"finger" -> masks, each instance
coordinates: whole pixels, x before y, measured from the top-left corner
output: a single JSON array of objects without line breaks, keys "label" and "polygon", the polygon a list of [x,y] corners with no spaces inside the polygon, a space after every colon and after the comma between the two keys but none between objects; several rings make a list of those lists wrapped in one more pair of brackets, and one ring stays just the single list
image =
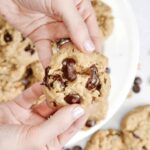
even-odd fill
[{"label": "finger", "polygon": [[86,20],[86,22],[88,29],[90,35],[96,47],[96,50],[99,51],[102,49],[102,42],[103,44],[102,37],[102,33],[101,33],[99,28],[98,25],[96,18],[95,13],[92,7],[92,5],[90,9],[91,11],[91,12],[89,16]]},{"label": "finger", "polygon": [[[33,128],[32,129],[29,136],[31,140],[36,138],[37,139],[41,142],[41,144],[49,142],[49,140],[50,140],[56,137],[61,134],[66,130],[78,119],[83,115],[84,115],[84,109],[77,105],[73,105],[71,106],[67,106],[61,109],[53,115],[50,119],[39,125]],[[34,139],[33,142],[34,144]]]},{"label": "finger", "polygon": [[78,119],[71,127],[58,137],[59,139],[59,141],[60,145],[64,146],[77,132],[81,130],[81,129],[85,124],[86,120],[88,119],[88,115],[84,115],[84,116]]},{"label": "finger", "polygon": [[31,107],[35,101],[36,100],[43,94],[42,87],[40,84],[41,83],[37,83],[35,84],[31,87],[24,91],[24,92],[14,99],[14,102],[21,106],[22,106],[22,107],[27,109]]},{"label": "finger", "polygon": [[32,108],[33,112],[34,112],[45,118],[47,118],[52,114],[57,111],[57,107],[53,105],[55,104],[52,102],[48,104],[47,103],[46,99],[45,101],[37,105],[34,105]]},{"label": "finger", "polygon": [[90,34],[90,36],[96,47],[97,48],[95,49],[100,51],[101,47],[101,40],[100,42],[101,38],[100,29],[99,29],[95,13],[91,4],[91,1],[87,0],[82,0],[82,2],[80,4],[78,9],[80,14],[84,20],[87,26],[89,34]]},{"label": "finger", "polygon": [[64,2],[60,5],[58,5],[59,1],[55,0],[57,1],[52,1],[52,6],[55,11],[56,9],[56,13],[61,14],[60,16],[62,16],[62,19],[68,30],[70,34],[70,37],[75,44],[78,48],[84,51],[91,52],[95,50],[95,47],[92,41],[88,32],[88,30],[86,25],[83,19],[79,13],[73,1],[71,0],[64,0]]},{"label": "finger", "polygon": [[48,23],[43,25],[38,27],[38,28],[28,35],[28,36],[35,44],[38,41],[48,39],[46,40],[55,41],[62,38],[69,37],[69,34],[67,30],[66,29],[65,24],[64,26],[63,22],[58,22],[54,21],[56,22],[52,21],[54,22]]},{"label": "finger", "polygon": [[63,38],[68,37],[68,33],[65,27],[62,23],[53,23],[45,25],[44,25],[40,27],[30,34],[28,37],[32,40],[36,47],[38,51],[39,58],[44,68],[46,68],[49,64],[51,56],[52,51],[51,50],[51,42],[49,41],[55,41],[61,38]]},{"label": "finger", "polygon": [[35,43],[36,48],[38,51],[39,58],[44,68],[46,68],[49,64],[51,56],[51,48],[50,41],[48,40],[40,40]]}]

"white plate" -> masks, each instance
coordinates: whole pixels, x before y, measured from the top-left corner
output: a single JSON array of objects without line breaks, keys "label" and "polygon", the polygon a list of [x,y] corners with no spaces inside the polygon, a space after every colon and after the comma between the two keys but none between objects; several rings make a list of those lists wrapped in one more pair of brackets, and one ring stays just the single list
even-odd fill
[{"label": "white plate", "polygon": [[105,53],[108,58],[109,58],[109,62],[111,70],[111,81],[112,86],[109,98],[109,110],[106,119],[100,123],[89,130],[87,131],[81,131],[74,136],[66,146],[70,146],[86,137],[90,135],[100,128],[109,120],[110,120],[123,103],[130,89],[136,73],[138,63],[139,53],[139,38],[138,33],[137,24],[135,20],[135,17],[129,4],[126,0],[107,0],[106,2],[111,6],[113,10],[113,14],[115,18],[115,27],[114,31],[112,35],[107,41],[105,45]]}]

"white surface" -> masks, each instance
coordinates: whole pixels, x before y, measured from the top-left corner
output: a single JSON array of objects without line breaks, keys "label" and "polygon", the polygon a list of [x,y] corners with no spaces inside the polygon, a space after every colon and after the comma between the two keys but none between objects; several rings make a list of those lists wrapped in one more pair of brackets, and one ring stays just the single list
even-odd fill
[{"label": "white surface", "polygon": [[[120,124],[120,121],[126,112],[137,106],[146,104],[150,104],[150,0],[130,0],[131,3],[135,14],[136,14],[137,21],[138,23],[140,34],[140,52],[141,50],[140,59],[140,67],[141,69],[137,71],[137,75],[141,76],[143,80],[142,87],[141,86],[142,91],[138,94],[134,94],[131,99],[127,99],[119,110],[108,123],[103,126],[103,128],[118,128]],[[86,143],[87,139],[87,138],[83,140],[75,144],[83,145]],[[119,1],[121,0],[117,0]]]},{"label": "white surface", "polygon": [[106,44],[105,49],[105,53],[109,58],[109,62],[111,70],[111,76],[112,86],[110,95],[109,100],[109,110],[106,119],[99,124],[87,131],[82,131],[77,134],[69,143],[68,145],[71,145],[86,137],[90,135],[104,125],[114,114],[117,111],[124,101],[129,91],[133,81],[134,77],[136,74],[136,70],[138,62],[138,58],[139,42],[137,28],[135,18],[130,7],[126,1],[127,0],[107,0],[107,3],[112,7],[115,18],[115,27],[113,35],[110,37]]}]

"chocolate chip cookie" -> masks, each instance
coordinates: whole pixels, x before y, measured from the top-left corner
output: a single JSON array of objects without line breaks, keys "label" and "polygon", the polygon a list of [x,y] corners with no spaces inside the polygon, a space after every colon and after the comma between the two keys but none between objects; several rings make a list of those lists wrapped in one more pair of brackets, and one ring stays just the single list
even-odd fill
[{"label": "chocolate chip cookie", "polygon": [[99,131],[91,137],[91,138],[87,144],[85,150],[128,150],[126,146],[123,141],[122,137],[122,133],[119,131],[112,129],[108,129],[110,130]]},{"label": "chocolate chip cookie", "polygon": [[92,0],[92,4],[96,13],[96,15],[98,23],[99,26],[101,31],[102,31],[102,36],[103,34],[104,39],[106,39],[112,34],[114,26],[114,19],[112,15],[112,11],[110,6],[100,0]]},{"label": "chocolate chip cookie", "polygon": [[107,58],[98,52],[95,52],[90,54],[86,54],[80,51],[70,43],[65,45],[65,47],[61,47],[59,51],[56,53],[54,53],[52,57],[49,65],[45,70],[45,76],[43,80],[43,84],[45,93],[51,101],[54,101],[57,106],[63,106],[73,104],[81,104],[85,109],[90,107],[91,105],[95,105],[93,111],[91,108],[91,112],[96,111],[96,113],[92,113],[91,118],[91,119],[95,121],[100,120],[103,118],[106,113],[107,109],[107,97],[109,92],[110,86],[110,80],[109,75],[106,71],[107,65],[108,65],[107,60]]},{"label": "chocolate chip cookie", "polygon": [[29,39],[23,37],[21,33],[16,30],[2,18],[0,16],[0,84],[1,82],[0,91],[0,102],[5,101],[11,100],[19,94],[25,89],[32,85],[34,83],[40,80],[37,77],[36,69],[41,68],[35,48],[32,43]]},{"label": "chocolate chip cookie", "polygon": [[142,106],[138,107],[132,111],[127,114],[123,120],[121,125],[124,136],[124,139],[126,144],[130,150],[150,150],[150,105],[146,105],[148,106]]}]

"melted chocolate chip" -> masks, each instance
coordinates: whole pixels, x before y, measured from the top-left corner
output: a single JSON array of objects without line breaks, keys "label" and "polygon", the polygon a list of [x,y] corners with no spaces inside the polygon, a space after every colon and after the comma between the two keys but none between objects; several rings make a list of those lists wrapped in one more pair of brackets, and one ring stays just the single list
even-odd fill
[{"label": "melted chocolate chip", "polygon": [[[49,70],[52,69],[48,66],[45,70],[45,75],[43,80],[42,85],[44,85],[49,89],[53,88],[53,85],[55,81],[59,81],[60,82],[62,87],[65,88],[67,85],[67,81],[64,81],[62,77],[60,77],[62,76],[58,74],[54,75],[49,75]],[[49,82],[50,77],[52,80],[52,82]]]},{"label": "melted chocolate chip", "polygon": [[89,120],[91,119],[87,120],[86,125],[85,123],[86,127],[88,127],[89,128],[95,126],[96,125],[96,121],[94,120]]},{"label": "melted chocolate chip", "polygon": [[28,68],[26,71],[25,75],[24,76],[24,80],[23,78],[22,82],[24,85],[26,90],[30,85],[31,83],[31,79],[33,75],[33,72],[31,68]]},{"label": "melted chocolate chip", "polygon": [[97,67],[94,65],[90,67],[90,77],[87,82],[86,84],[86,88],[89,90],[91,90],[95,88],[99,91],[101,88],[100,79],[99,79]]},{"label": "melted chocolate chip", "polygon": [[28,68],[26,71],[25,76],[25,78],[28,78],[32,76],[33,74],[32,68]]},{"label": "melted chocolate chip", "polygon": [[4,41],[8,43],[9,42],[13,41],[13,39],[12,35],[8,32],[7,31],[4,35]]},{"label": "melted chocolate chip", "polygon": [[72,150],[81,150],[83,149],[79,146],[77,145],[73,147]]},{"label": "melted chocolate chip", "polygon": [[35,52],[36,51],[32,48],[30,44],[24,49],[26,52],[30,52],[30,53],[32,56]]},{"label": "melted chocolate chip", "polygon": [[62,67],[63,77],[68,80],[71,81],[72,81],[76,80],[77,76],[76,71],[74,66],[76,62],[73,58],[67,58],[63,60],[62,64],[63,66]]},{"label": "melted chocolate chip", "polygon": [[45,68],[45,75],[43,80],[42,85],[44,85],[48,88],[50,89],[49,78],[49,70],[52,68],[49,66]]},{"label": "melted chocolate chip", "polygon": [[81,102],[81,98],[79,94],[70,94],[66,96],[65,96],[64,100],[69,104],[80,104]]}]

